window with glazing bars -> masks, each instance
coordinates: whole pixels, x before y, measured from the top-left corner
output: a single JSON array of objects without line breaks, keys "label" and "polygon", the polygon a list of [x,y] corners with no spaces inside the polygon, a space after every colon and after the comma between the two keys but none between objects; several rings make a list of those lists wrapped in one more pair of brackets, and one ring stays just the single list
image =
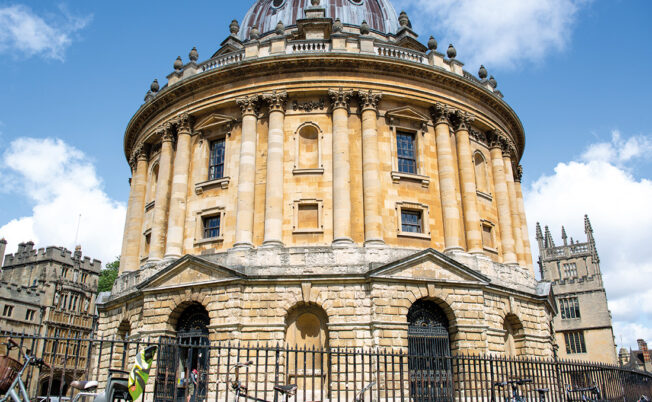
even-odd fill
[{"label": "window with glazing bars", "polygon": [[423,233],[422,216],[422,212],[413,210],[401,210],[401,227],[403,232],[412,233]]},{"label": "window with glazing bars", "polygon": [[3,316],[7,317],[11,317],[13,313],[13,306],[7,305],[5,305],[4,308],[3,312]]},{"label": "window with glazing bars", "polygon": [[220,139],[211,142],[210,145],[209,168],[209,180],[214,180],[218,179],[223,178],[224,173],[225,139]]},{"label": "window with glazing bars", "polygon": [[582,331],[575,332],[567,332],[564,334],[566,346],[566,352],[569,354],[573,354],[586,353],[586,347],[585,342],[584,335]]},{"label": "window with glazing bars", "polygon": [[575,263],[565,263],[567,264],[563,264],[564,271],[567,278],[577,277],[577,268]]},{"label": "window with glazing bars", "polygon": [[416,174],[416,159],[415,136],[414,134],[401,132],[397,132],[397,145],[398,167],[399,172],[405,173]]},{"label": "window with glazing bars", "polygon": [[561,313],[562,319],[569,319],[580,318],[580,314],[579,301],[577,297],[572,298],[559,299],[559,306]]},{"label": "window with glazing bars", "polygon": [[208,239],[209,238],[214,238],[219,237],[220,233],[220,215],[215,216],[205,217],[203,219],[204,234],[204,238]]}]

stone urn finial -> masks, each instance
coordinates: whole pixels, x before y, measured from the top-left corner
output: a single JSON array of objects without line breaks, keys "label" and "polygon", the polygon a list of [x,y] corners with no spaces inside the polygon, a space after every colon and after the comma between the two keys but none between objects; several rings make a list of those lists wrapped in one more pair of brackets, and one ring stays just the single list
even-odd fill
[{"label": "stone urn finial", "polygon": [[230,31],[232,35],[236,35],[239,33],[240,27],[240,26],[237,20],[233,19],[229,26]]},{"label": "stone urn finial", "polygon": [[447,54],[448,58],[453,59],[457,56],[457,52],[455,48],[452,44],[450,44],[447,50]]},{"label": "stone urn finial", "polygon": [[156,80],[155,78],[150,87],[150,89],[152,93],[156,93],[160,90],[160,86],[157,79]]},{"label": "stone urn finial", "polygon": [[366,20],[363,20],[361,25],[360,28],[360,33],[363,35],[368,35],[370,32],[370,27]]},{"label": "stone urn finial", "polygon": [[342,32],[343,28],[343,25],[340,19],[338,18],[334,21],[333,26],[333,32],[338,33]]},{"label": "stone urn finial", "polygon": [[276,34],[279,35],[283,35],[285,30],[285,27],[282,21],[279,21],[276,26],[275,31]]},{"label": "stone urn finial", "polygon": [[320,0],[311,0],[311,5],[314,7],[316,7],[320,5]]},{"label": "stone urn finial", "polygon": [[197,62],[199,57],[196,47],[193,47],[189,54],[189,58],[191,62]]},{"label": "stone urn finial", "polygon": [[481,66],[478,73],[479,78],[483,80],[487,78],[488,74],[487,70],[484,65],[481,65]]},{"label": "stone urn finial", "polygon": [[437,40],[433,37],[435,36],[430,36],[430,38],[428,42],[428,46],[429,50],[434,51],[437,49],[438,45]]},{"label": "stone urn finial", "polygon": [[260,32],[257,27],[257,26],[253,25],[250,31],[250,35],[249,35],[251,40],[258,40],[258,39],[260,36]]},{"label": "stone urn finial", "polygon": [[492,74],[489,79],[489,83],[492,87],[492,88],[496,89],[498,85],[498,84],[496,80]]},{"label": "stone urn finial", "polygon": [[179,56],[178,56],[173,65],[174,69],[177,71],[183,70],[182,69],[184,64],[181,57]]},{"label": "stone urn finial", "polygon": [[411,24],[408,16],[406,12],[404,11],[403,10],[400,14],[399,19],[399,23],[401,27],[409,27]]}]

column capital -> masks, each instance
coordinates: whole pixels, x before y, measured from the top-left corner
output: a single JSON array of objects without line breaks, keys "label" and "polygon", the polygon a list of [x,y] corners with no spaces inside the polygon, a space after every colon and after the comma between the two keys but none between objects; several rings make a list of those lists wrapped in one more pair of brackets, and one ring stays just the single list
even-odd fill
[{"label": "column capital", "polygon": [[358,90],[357,93],[361,103],[362,110],[370,110],[377,111],[377,107],[383,96],[383,94],[379,92],[371,90],[365,91],[367,90]]},{"label": "column capital", "polygon": [[341,108],[348,110],[349,106],[349,102],[353,94],[353,90],[345,90],[342,88],[337,89],[329,89],[328,93],[330,98],[332,102],[333,110]]},{"label": "column capital", "polygon": [[133,151],[129,161],[129,165],[131,166],[133,172],[136,170],[136,165],[138,161],[146,161],[148,157],[148,153],[144,143],[139,145]]},{"label": "column capital", "polygon": [[494,129],[487,132],[486,134],[490,149],[498,148],[499,149],[504,150],[507,145],[507,140],[504,134],[500,130]]},{"label": "column capital", "polygon": [[236,100],[237,105],[240,106],[241,110],[243,116],[252,115],[256,116],[258,112],[260,95],[254,94],[255,95],[250,95],[238,98]]},{"label": "column capital", "polygon": [[288,97],[287,91],[275,91],[271,93],[265,93],[262,97],[264,101],[268,104],[269,110],[270,112],[277,111],[285,113],[286,108],[286,104]]},{"label": "column capital", "polygon": [[460,110],[456,110],[450,115],[450,120],[456,132],[459,131],[469,131],[471,124],[475,121],[475,117],[473,114]]},{"label": "column capital", "polygon": [[190,134],[191,130],[192,121],[192,117],[190,115],[186,113],[181,113],[183,114],[178,115],[176,119],[176,123],[178,132],[179,134],[183,133],[184,134]]},{"label": "column capital", "polygon": [[173,142],[174,140],[174,135],[173,128],[172,124],[168,122],[157,128],[156,132],[160,135],[162,143],[167,142]]},{"label": "column capital", "polygon": [[518,164],[514,170],[514,180],[517,182],[521,183],[523,174],[523,166]]},{"label": "column capital", "polygon": [[469,133],[472,138],[473,138],[478,142],[483,143],[481,144],[486,144],[488,143],[487,139],[487,135],[483,132],[472,127],[469,128]]},{"label": "column capital", "polygon": [[444,124],[451,125],[450,119],[451,115],[455,112],[455,109],[443,103],[437,102],[430,109],[435,125]]}]

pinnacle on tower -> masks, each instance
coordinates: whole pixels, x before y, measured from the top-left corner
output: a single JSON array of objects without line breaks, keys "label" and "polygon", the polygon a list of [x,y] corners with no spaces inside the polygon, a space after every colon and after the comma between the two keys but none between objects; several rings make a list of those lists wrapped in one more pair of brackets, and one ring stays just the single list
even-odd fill
[{"label": "pinnacle on tower", "polygon": [[536,224],[536,238],[537,240],[541,239],[542,241],[543,237],[543,236],[540,224],[538,221]]},{"label": "pinnacle on tower", "polygon": [[567,238],[568,238],[566,233],[565,228],[566,227],[562,226],[562,231],[561,236],[563,240],[564,244],[564,245],[568,245]]},{"label": "pinnacle on tower", "polygon": [[552,237],[551,233],[548,226],[545,226],[545,242],[546,248],[554,248],[555,246],[554,241]]},{"label": "pinnacle on tower", "polygon": [[588,236],[588,234],[593,232],[592,226],[590,221],[588,215],[585,215],[584,219],[585,231],[585,232]]}]

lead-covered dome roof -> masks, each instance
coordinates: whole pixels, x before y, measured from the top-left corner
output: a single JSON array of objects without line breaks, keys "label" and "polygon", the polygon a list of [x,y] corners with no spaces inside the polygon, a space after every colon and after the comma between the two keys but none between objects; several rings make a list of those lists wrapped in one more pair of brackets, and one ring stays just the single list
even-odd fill
[{"label": "lead-covered dome roof", "polygon": [[[395,10],[389,0],[321,0],[319,7],[323,7],[326,11],[326,16],[334,20],[339,18],[344,25],[360,25],[364,20],[368,23],[371,29],[383,33],[396,33],[399,27],[398,18]],[[274,30],[280,20],[286,26],[296,25],[297,19],[304,18],[304,10],[311,6],[311,0],[257,0],[255,4],[251,7],[245,16],[241,26],[240,39],[247,39],[251,28],[255,25],[262,34]]]}]

